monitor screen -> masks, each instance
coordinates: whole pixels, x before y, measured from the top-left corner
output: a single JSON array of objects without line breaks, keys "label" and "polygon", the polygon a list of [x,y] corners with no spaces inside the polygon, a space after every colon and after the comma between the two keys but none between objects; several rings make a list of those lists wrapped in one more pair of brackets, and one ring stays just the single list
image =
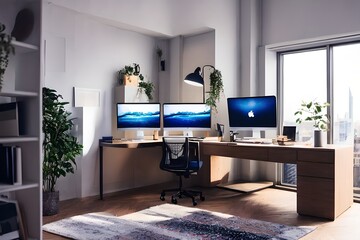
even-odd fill
[{"label": "monitor screen", "polygon": [[139,130],[144,129],[144,130],[149,129],[160,129],[160,103],[117,103],[117,129],[135,129]]},{"label": "monitor screen", "polygon": [[259,96],[257,97],[247,97],[229,98],[227,99],[229,120],[229,124],[230,128],[256,128],[269,129],[277,127],[276,104],[276,96]]},{"label": "monitor screen", "polygon": [[203,103],[163,103],[163,125],[164,129],[169,130],[173,129],[176,130],[187,130],[185,129],[194,130],[211,130],[211,107]]}]

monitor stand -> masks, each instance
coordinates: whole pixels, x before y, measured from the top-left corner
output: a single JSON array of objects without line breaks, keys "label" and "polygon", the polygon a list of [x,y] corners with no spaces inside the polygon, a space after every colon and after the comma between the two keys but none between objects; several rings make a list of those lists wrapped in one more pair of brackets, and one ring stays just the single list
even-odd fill
[{"label": "monitor stand", "polygon": [[183,132],[183,136],[188,137],[193,137],[193,132],[190,130],[184,130]]},{"label": "monitor stand", "polygon": [[252,136],[248,137],[242,137],[245,139],[256,139],[261,138],[261,131],[259,130],[252,130]]},{"label": "monitor stand", "polygon": [[132,141],[133,140],[143,140],[145,139],[145,135],[143,130],[129,130],[125,131],[121,131],[123,132],[120,136],[121,139],[126,140]]},{"label": "monitor stand", "polygon": [[252,138],[261,138],[261,131],[259,130],[252,130]]},{"label": "monitor stand", "polygon": [[135,136],[134,136],[132,140],[144,140],[144,131],[142,130],[136,130]]}]

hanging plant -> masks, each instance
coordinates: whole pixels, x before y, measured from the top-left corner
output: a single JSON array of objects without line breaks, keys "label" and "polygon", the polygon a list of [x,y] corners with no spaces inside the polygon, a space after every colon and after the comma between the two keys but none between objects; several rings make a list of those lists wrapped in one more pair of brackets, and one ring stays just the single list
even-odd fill
[{"label": "hanging plant", "polygon": [[223,88],[223,84],[221,71],[214,69],[214,70],[210,75],[210,89],[208,97],[205,102],[206,102],[206,104],[210,106],[216,111],[217,111],[217,103],[220,99],[220,97],[224,90]]},{"label": "hanging plant", "polygon": [[145,92],[145,93],[150,101],[151,99],[152,101],[153,97],[152,94],[154,90],[154,84],[151,82],[147,82],[143,81],[143,77],[142,79],[139,80],[141,80],[138,84],[139,89],[140,93]]},{"label": "hanging plant", "polygon": [[2,86],[4,78],[5,71],[8,65],[9,61],[9,55],[12,54],[10,53],[15,54],[15,50],[13,45],[11,44],[11,40],[12,40],[11,36],[3,32],[6,28],[4,24],[0,23],[0,91],[2,88]]}]

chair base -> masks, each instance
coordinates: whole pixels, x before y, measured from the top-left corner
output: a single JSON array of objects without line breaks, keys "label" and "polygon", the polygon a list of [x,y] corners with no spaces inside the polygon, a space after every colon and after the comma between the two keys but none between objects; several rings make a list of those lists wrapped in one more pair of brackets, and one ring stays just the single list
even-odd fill
[{"label": "chair base", "polygon": [[189,190],[187,190],[179,188],[174,188],[176,189],[167,189],[162,191],[160,197],[160,198],[163,202],[165,200],[165,196],[167,192],[175,192],[171,197],[171,202],[175,204],[177,204],[177,199],[185,197],[188,197],[192,199],[193,206],[196,206],[197,204],[196,197],[199,196],[199,199],[202,201],[206,200],[205,199],[205,197],[203,196],[201,191]]}]

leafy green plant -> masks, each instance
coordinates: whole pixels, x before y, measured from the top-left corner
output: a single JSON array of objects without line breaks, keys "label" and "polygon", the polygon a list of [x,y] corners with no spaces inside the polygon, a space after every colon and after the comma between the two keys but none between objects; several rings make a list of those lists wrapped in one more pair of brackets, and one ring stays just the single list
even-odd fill
[{"label": "leafy green plant", "polygon": [[220,99],[221,93],[223,93],[224,89],[222,88],[224,87],[223,84],[221,71],[214,69],[212,73],[210,75],[210,89],[208,97],[205,102],[206,104],[210,106],[217,111],[217,103]]},{"label": "leafy green plant", "polygon": [[66,110],[64,106],[70,103],[66,102],[62,102],[62,95],[57,94],[56,90],[44,87],[42,90],[43,92],[43,123],[42,128],[44,136],[43,143],[44,158],[43,161],[43,191],[49,191],[54,192],[57,179],[61,176],[65,177],[67,173],[74,173],[74,169],[76,166],[76,158],[81,152],[83,147],[77,140],[77,138],[71,135],[71,131],[74,125],[73,120],[75,119],[70,117],[71,113]]},{"label": "leafy green plant", "polygon": [[321,103],[314,101],[307,102],[303,101],[299,110],[293,114],[299,118],[296,119],[296,123],[300,124],[304,121],[312,121],[314,122],[313,126],[318,130],[327,131],[329,126],[330,121],[329,117],[327,113],[327,108],[331,105],[327,102]]},{"label": "leafy green plant", "polygon": [[153,98],[152,94],[154,90],[154,84],[151,82],[146,82],[142,80],[138,83],[138,85],[140,92],[143,92],[144,91],[147,96],[149,100],[152,100]]},{"label": "leafy green plant", "polygon": [[1,90],[5,72],[9,62],[9,55],[11,54],[15,54],[15,50],[13,45],[11,43],[11,36],[3,32],[6,28],[4,24],[0,23],[0,90]]}]

